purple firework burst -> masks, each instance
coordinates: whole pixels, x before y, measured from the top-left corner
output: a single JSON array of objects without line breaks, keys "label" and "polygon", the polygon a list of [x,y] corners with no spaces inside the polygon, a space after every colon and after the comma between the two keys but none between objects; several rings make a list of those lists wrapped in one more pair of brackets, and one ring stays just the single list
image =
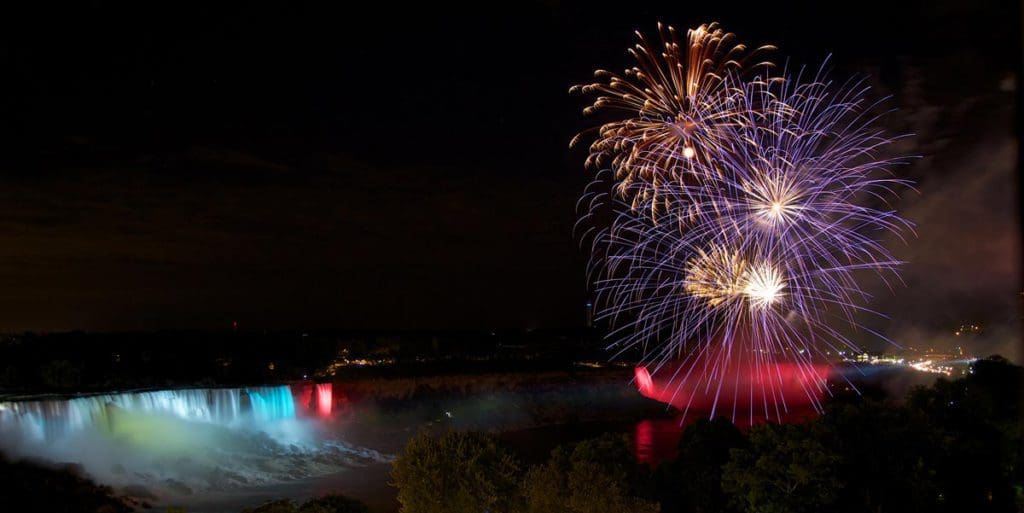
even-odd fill
[{"label": "purple firework burst", "polygon": [[[652,375],[664,374],[688,407],[698,391],[711,397],[712,415],[722,402],[730,404],[735,421],[739,396],[750,398],[751,417],[762,406],[764,416],[780,418],[789,401],[808,401],[819,409],[827,378],[818,371],[826,353],[858,349],[843,327],[861,330],[858,320],[870,298],[858,283],[869,273],[890,282],[900,264],[879,240],[886,233],[900,237],[913,229],[890,205],[899,191],[912,185],[892,172],[907,159],[889,157],[894,140],[879,127],[880,103],[867,101],[868,87],[861,81],[833,85],[822,71],[808,78],[783,72],[780,76],[745,79],[735,71],[722,78],[721,101],[730,105],[729,122],[715,125],[714,145],[698,148],[700,159],[668,159],[658,152],[647,162],[629,146],[631,165],[655,170],[660,163],[686,161],[685,170],[649,171],[650,176],[673,177],[644,183],[646,194],[622,197],[619,168],[598,175],[581,200],[581,226],[590,227],[585,237],[592,244],[591,273],[598,298],[598,316],[612,326],[610,347],[620,352],[639,348]],[[788,397],[781,370],[777,378],[739,380],[740,369],[779,369],[796,367],[801,398]],[[753,397],[765,399],[755,409]]]}]

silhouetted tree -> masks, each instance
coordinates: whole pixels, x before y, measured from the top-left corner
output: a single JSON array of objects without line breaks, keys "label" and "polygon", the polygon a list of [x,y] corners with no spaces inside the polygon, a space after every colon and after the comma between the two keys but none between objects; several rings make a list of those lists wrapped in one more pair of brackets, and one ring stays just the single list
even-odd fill
[{"label": "silhouetted tree", "polygon": [[81,383],[81,369],[77,366],[67,360],[54,360],[49,362],[40,369],[40,376],[44,385],[51,388],[65,390],[78,387]]},{"label": "silhouetted tree", "polygon": [[310,500],[301,505],[298,509],[298,513],[367,513],[367,506],[360,501],[336,494],[332,494]]},{"label": "silhouetted tree", "polygon": [[935,511],[938,492],[935,479],[934,465],[937,455],[934,451],[932,430],[923,417],[884,401],[861,397],[834,401],[823,416],[812,424],[812,435],[841,458],[838,466],[839,478],[843,485],[833,507],[837,511],[882,513],[892,511]]},{"label": "silhouetted tree", "polygon": [[267,502],[257,507],[243,510],[242,513],[296,513],[296,507],[293,501],[286,499],[281,500],[275,500]]},{"label": "silhouetted tree", "polygon": [[436,438],[422,431],[410,441],[394,463],[391,475],[398,490],[398,499],[403,513],[504,513],[512,511],[518,504],[519,477],[520,467],[517,461],[496,443],[494,438],[483,434],[450,431]]},{"label": "silhouetted tree", "polygon": [[523,481],[523,494],[526,500],[526,513],[564,513],[568,510],[566,503],[570,494],[568,477],[571,470],[571,450],[564,446],[560,446],[552,451],[551,456],[545,464],[530,468]]},{"label": "silhouetted tree", "polygon": [[653,513],[659,510],[657,503],[641,498],[638,493],[644,477],[633,456],[627,439],[620,435],[609,434],[576,444],[571,451],[563,447],[556,449],[548,462],[544,465],[532,468],[524,481],[523,487],[529,513]]},{"label": "silhouetted tree", "polygon": [[969,375],[953,381],[940,378],[932,387],[919,387],[910,394],[908,407],[912,414],[921,415],[931,428],[932,453],[939,455],[934,464],[939,511],[1005,512],[1023,511],[1024,497],[1024,441],[1021,415],[1024,410],[1024,368],[1013,365],[998,356],[975,362]]},{"label": "silhouetted tree", "polygon": [[255,508],[243,510],[243,513],[367,513],[367,507],[359,501],[338,494],[332,494],[312,499],[298,506],[292,501],[287,499],[269,501]]},{"label": "silhouetted tree", "polygon": [[752,513],[810,513],[828,510],[836,498],[840,484],[837,478],[837,468],[838,457],[809,435],[808,427],[804,425],[786,425],[769,424],[752,428],[749,432],[749,447],[732,449],[729,462],[724,467],[722,479],[723,490],[731,496],[731,503],[741,511]]},{"label": "silhouetted tree", "polygon": [[678,457],[673,461],[659,467],[656,481],[664,513],[690,512],[697,513],[720,513],[729,509],[728,499],[722,491],[721,480],[723,467],[729,460],[731,450],[746,447],[746,438],[733,423],[721,416],[713,420],[700,419],[687,427],[679,443]]},{"label": "silhouetted tree", "polygon": [[23,461],[9,462],[0,453],[0,498],[2,498],[2,510],[23,513],[127,513],[134,509],[120,498],[116,496],[110,487],[99,485],[82,475],[81,467],[74,465],[51,467]]}]

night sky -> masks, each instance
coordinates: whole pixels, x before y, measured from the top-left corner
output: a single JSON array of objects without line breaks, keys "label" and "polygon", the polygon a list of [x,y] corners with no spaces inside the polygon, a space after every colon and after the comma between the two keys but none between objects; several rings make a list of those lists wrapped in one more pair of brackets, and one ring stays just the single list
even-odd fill
[{"label": "night sky", "polygon": [[918,134],[899,150],[924,156],[905,172],[919,182],[918,192],[907,191],[899,206],[918,227],[918,237],[895,251],[908,262],[905,288],[870,287],[878,296],[872,305],[894,317],[868,323],[902,342],[948,334],[961,322],[984,323],[983,348],[1018,340],[1021,298],[1016,133],[1021,38],[1019,7],[1013,2],[853,2],[838,10],[828,2],[772,3],[715,2],[609,3],[548,1],[472,7],[371,2],[371,7],[249,6],[82,2],[73,7],[6,12],[3,36],[2,126],[5,148],[0,157],[0,331],[117,330],[178,328],[227,329],[233,320],[250,329],[427,329],[566,328],[582,325],[586,299],[585,258],[572,234],[576,200],[589,178],[582,149],[568,150],[568,139],[590,124],[579,113],[586,100],[566,93],[573,83],[588,81],[594,68],[625,68],[634,28],[652,33],[658,19],[682,28],[717,20],[748,43],[779,45],[775,60],[814,66],[831,53],[836,78],[869,74],[877,97],[892,95],[889,129]]}]

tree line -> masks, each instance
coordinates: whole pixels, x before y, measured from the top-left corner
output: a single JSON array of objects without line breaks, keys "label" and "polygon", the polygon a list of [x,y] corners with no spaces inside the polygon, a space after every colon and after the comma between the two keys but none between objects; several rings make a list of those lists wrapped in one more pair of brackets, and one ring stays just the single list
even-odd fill
[{"label": "tree line", "polygon": [[528,467],[489,433],[451,431],[437,436],[424,432],[411,439],[396,461],[391,472],[403,513],[684,513],[937,512],[1024,512],[1024,369],[995,356],[975,363],[972,373],[957,380],[938,379],[933,386],[915,388],[899,403],[877,389],[831,398],[822,416],[799,424],[762,424],[743,431],[725,419],[700,420],[688,426],[681,439],[677,457],[654,468],[636,463],[629,440],[616,432],[554,449],[547,461]]}]

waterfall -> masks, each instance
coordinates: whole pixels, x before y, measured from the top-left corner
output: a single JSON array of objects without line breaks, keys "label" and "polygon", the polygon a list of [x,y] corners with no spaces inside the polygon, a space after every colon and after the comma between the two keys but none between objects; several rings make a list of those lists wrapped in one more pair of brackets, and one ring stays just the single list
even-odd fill
[{"label": "waterfall", "polygon": [[224,425],[229,425],[250,419],[259,423],[295,417],[295,405],[290,387],[283,385],[245,388],[199,389],[168,390],[97,395],[73,398],[0,402],[0,433],[17,433],[30,439],[51,441],[81,430],[107,431],[110,427],[109,407],[114,407],[128,411],[171,416],[187,420]]},{"label": "waterfall", "polygon": [[295,417],[295,404],[290,387],[278,386],[280,387],[259,387],[246,389],[250,401],[253,417],[258,421],[263,422]]},{"label": "waterfall", "polygon": [[320,417],[330,417],[332,413],[333,401],[333,384],[331,383],[316,384],[316,390],[317,412]]}]

